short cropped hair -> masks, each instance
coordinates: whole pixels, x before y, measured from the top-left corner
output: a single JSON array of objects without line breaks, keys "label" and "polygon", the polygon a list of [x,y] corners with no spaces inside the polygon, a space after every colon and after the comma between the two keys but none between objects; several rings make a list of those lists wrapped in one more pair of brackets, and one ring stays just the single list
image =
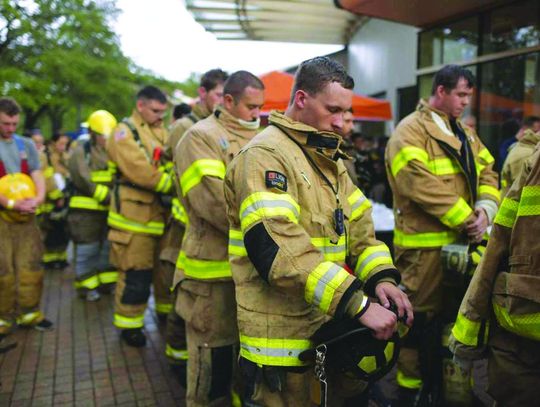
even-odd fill
[{"label": "short cropped hair", "polygon": [[460,79],[463,78],[467,83],[467,87],[471,88],[475,86],[475,77],[469,69],[456,65],[446,65],[437,72],[434,77],[432,88],[432,95],[435,95],[437,88],[442,85],[444,88],[446,93],[450,93],[457,85]]},{"label": "short cropped hair", "polygon": [[524,126],[529,128],[533,126],[535,122],[540,122],[540,117],[536,116],[528,116],[524,119],[523,124]]},{"label": "short cropped hair", "polygon": [[173,119],[177,120],[191,113],[192,109],[190,105],[186,103],[181,103],[179,104],[174,106],[173,113]]},{"label": "short cropped hair", "polygon": [[315,95],[324,89],[328,83],[336,82],[346,89],[354,89],[354,82],[353,77],[349,76],[345,68],[338,62],[326,57],[316,57],[302,62],[299,66],[295,74],[295,79],[291,96],[291,104],[294,99],[294,96],[298,90],[302,90],[311,95]]},{"label": "short cropped hair", "polygon": [[250,87],[261,90],[266,89],[263,83],[258,77],[247,71],[241,71],[233,72],[227,80],[224,85],[224,89],[223,91],[224,95],[228,94],[232,96],[236,103],[241,96],[242,96],[246,88]]},{"label": "short cropped hair", "polygon": [[163,104],[167,104],[167,97],[160,89],[152,85],[148,85],[139,90],[137,94],[137,100],[155,100]]},{"label": "short cropped hair", "polygon": [[15,116],[19,114],[20,114],[21,110],[20,106],[18,104],[14,99],[7,97],[3,97],[1,98],[0,99],[0,112],[5,114],[9,116]]},{"label": "short cropped hair", "polygon": [[200,86],[204,88],[206,91],[210,91],[214,89],[219,85],[225,83],[229,76],[226,72],[218,68],[219,69],[214,69],[210,70],[203,74],[200,81]]}]

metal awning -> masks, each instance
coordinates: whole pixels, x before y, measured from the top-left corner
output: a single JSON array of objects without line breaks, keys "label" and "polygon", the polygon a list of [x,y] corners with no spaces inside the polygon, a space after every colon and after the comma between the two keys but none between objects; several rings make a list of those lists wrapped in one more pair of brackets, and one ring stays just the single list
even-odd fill
[{"label": "metal awning", "polygon": [[227,40],[255,40],[331,44],[347,44],[350,38],[367,19],[336,7],[333,0],[185,0],[186,7],[206,30],[214,34],[218,39]]}]

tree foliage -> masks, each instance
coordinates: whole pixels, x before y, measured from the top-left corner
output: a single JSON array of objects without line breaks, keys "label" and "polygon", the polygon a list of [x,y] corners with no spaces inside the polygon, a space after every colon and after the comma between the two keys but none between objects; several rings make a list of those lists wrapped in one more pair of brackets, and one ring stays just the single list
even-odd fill
[{"label": "tree foliage", "polygon": [[118,12],[114,0],[0,0],[0,94],[14,97],[24,109],[24,129],[30,129],[49,120],[53,131],[62,128],[66,117],[75,125],[84,119],[90,111],[100,108],[107,109],[118,117],[127,116],[133,105],[133,96],[140,85],[150,83],[163,87],[166,92],[184,85],[167,81],[135,65],[122,53],[117,36],[110,28]]}]

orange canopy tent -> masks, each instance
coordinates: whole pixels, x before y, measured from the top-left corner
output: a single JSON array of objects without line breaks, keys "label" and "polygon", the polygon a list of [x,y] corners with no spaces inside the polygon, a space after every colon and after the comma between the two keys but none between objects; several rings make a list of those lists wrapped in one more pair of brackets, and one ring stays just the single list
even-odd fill
[{"label": "orange canopy tent", "polygon": [[[285,110],[288,105],[294,80],[293,75],[283,72],[274,71],[260,76],[265,86],[265,103],[262,109],[262,113],[268,113],[272,110]],[[353,98],[352,107],[355,118],[360,120],[383,121],[392,119],[391,107],[388,101],[381,100],[358,95],[354,94]]]}]

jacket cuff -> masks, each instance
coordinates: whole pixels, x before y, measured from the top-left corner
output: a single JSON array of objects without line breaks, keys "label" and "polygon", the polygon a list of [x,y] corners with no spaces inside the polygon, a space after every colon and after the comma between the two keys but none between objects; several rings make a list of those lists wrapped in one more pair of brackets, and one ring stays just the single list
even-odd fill
[{"label": "jacket cuff", "polygon": [[[358,308],[358,306],[361,302],[361,297],[363,297],[363,293],[360,289],[361,287],[361,283],[359,279],[354,279],[353,283],[349,286],[343,294],[337,306],[335,311],[334,318],[341,318],[345,315],[354,316],[354,314],[351,314],[349,309],[353,303],[352,308],[354,308],[354,304],[357,303],[356,311]],[[360,299],[356,298],[360,295]]]},{"label": "jacket cuff", "polygon": [[364,290],[368,295],[374,297],[375,295],[375,289],[378,284],[382,282],[389,282],[397,286],[401,280],[401,276],[397,269],[393,268],[389,269],[383,270],[374,275],[365,283]]},{"label": "jacket cuff", "polygon": [[496,215],[498,210],[498,206],[496,202],[488,199],[484,199],[477,201],[475,204],[475,209],[479,208],[484,209],[488,218],[489,224],[491,225],[495,216]]}]

